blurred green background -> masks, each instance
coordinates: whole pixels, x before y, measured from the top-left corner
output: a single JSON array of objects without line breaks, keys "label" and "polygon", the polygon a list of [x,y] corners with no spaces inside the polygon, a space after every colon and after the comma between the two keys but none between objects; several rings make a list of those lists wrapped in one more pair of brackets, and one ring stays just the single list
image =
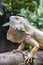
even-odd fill
[{"label": "blurred green background", "polygon": [[[6,35],[5,31],[6,33],[9,27],[9,17],[12,15],[18,15],[24,17],[26,17],[32,25],[41,30],[42,32],[43,30],[43,0],[0,0],[0,28],[3,29],[4,33],[4,35]],[[32,49],[32,46],[31,45],[27,45],[26,43],[25,49]],[[7,37],[5,36],[4,36],[5,38]],[[3,21],[4,21],[4,22],[3,23]],[[0,35],[1,35],[1,34],[0,33]]]}]

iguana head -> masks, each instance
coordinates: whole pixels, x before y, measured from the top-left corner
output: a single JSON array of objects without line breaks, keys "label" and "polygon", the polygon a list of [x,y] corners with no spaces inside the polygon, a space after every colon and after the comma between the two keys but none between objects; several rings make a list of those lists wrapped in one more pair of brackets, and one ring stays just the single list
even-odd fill
[{"label": "iguana head", "polygon": [[14,28],[16,30],[20,31],[24,31],[25,29],[23,22],[23,17],[17,16],[11,16],[10,19],[10,27]]},{"label": "iguana head", "polygon": [[8,31],[7,34],[7,39],[13,42],[20,43],[24,41],[26,37],[25,28],[24,24],[23,23],[23,19],[22,21],[23,17],[16,16],[12,16],[11,15],[10,19],[9,23],[10,21],[10,26]]}]

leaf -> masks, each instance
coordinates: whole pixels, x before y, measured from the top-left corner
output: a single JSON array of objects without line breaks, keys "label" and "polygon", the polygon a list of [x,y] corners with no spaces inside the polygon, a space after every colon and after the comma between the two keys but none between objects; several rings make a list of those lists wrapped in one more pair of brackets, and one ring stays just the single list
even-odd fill
[{"label": "leaf", "polygon": [[12,6],[10,5],[6,5],[6,8],[9,12],[12,11]]},{"label": "leaf", "polygon": [[25,17],[26,17],[26,11],[23,7],[21,10],[20,8],[20,13],[18,15]]},{"label": "leaf", "polygon": [[33,13],[32,13],[28,16],[30,17],[32,21],[36,22],[37,20],[37,15]]},{"label": "leaf", "polygon": [[2,25],[2,27],[9,26],[9,22],[5,23]]},{"label": "leaf", "polygon": [[2,17],[3,14],[0,10],[0,14]]},{"label": "leaf", "polygon": [[39,26],[43,24],[42,22],[37,23],[39,24]]},{"label": "leaf", "polygon": [[36,1],[32,1],[33,4],[36,5],[37,5],[37,2]]},{"label": "leaf", "polygon": [[20,10],[21,14],[26,14],[26,10],[23,8]]},{"label": "leaf", "polygon": [[25,49],[27,49],[31,50],[32,49],[32,45],[28,44],[25,44]]},{"label": "leaf", "polygon": [[41,11],[38,7],[37,11],[37,15],[40,16],[41,16]]},{"label": "leaf", "polygon": [[30,51],[32,48],[31,44],[29,47]]},{"label": "leaf", "polygon": [[43,0],[41,0],[39,2],[41,7],[42,5],[43,7]]},{"label": "leaf", "polygon": [[26,17],[26,15],[24,14],[18,14],[19,16]]},{"label": "leaf", "polygon": [[40,23],[42,21],[43,23],[43,18],[39,18]]}]

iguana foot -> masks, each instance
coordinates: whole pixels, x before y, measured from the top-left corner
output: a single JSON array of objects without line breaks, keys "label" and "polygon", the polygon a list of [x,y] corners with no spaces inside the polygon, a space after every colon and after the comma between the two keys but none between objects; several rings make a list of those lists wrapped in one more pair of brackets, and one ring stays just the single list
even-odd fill
[{"label": "iguana foot", "polygon": [[32,63],[32,56],[30,54],[26,54],[28,55],[25,55],[25,61],[28,65],[28,63]]}]

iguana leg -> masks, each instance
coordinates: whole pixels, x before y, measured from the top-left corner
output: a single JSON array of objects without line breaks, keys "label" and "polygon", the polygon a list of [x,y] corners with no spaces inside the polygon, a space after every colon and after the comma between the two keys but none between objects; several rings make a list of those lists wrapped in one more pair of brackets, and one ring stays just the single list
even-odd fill
[{"label": "iguana leg", "polygon": [[16,50],[13,50],[13,52],[20,51],[24,49],[24,45],[26,44],[23,43],[22,42]]},{"label": "iguana leg", "polygon": [[29,36],[28,35],[25,41],[25,42],[30,44],[35,47],[29,52],[31,53],[28,53],[26,58],[25,61],[27,61],[27,64],[31,58],[32,58],[39,48],[39,43],[35,40]]}]

